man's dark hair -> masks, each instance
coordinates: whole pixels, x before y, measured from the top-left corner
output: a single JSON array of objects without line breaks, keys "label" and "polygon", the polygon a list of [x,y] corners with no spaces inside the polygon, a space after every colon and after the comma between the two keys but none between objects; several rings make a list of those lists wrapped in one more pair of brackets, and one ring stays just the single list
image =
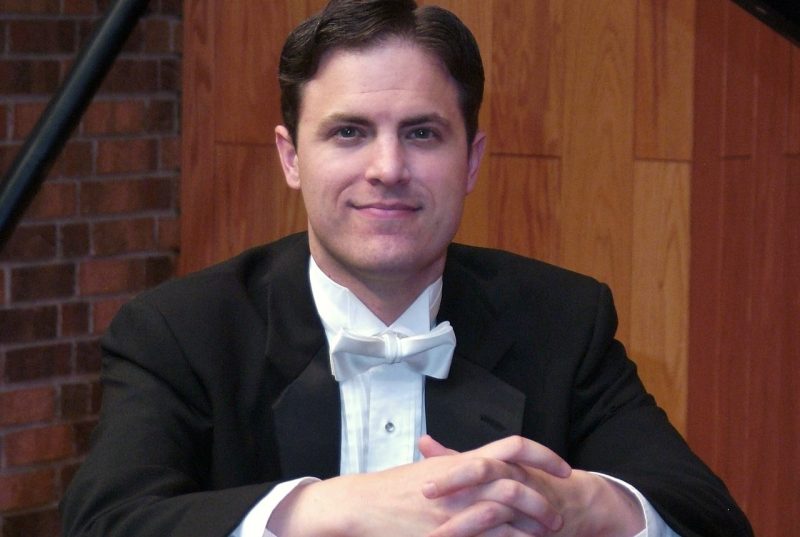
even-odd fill
[{"label": "man's dark hair", "polygon": [[336,49],[364,49],[394,38],[405,39],[419,46],[439,59],[457,84],[461,109],[465,124],[468,144],[472,142],[477,131],[478,115],[483,95],[484,73],[478,46],[470,30],[453,14],[445,9],[433,6],[417,7],[415,0],[331,0],[324,10],[308,19],[292,31],[284,44],[279,65],[279,80],[281,91],[281,108],[284,124],[296,144],[297,133],[303,86],[315,75],[321,58],[328,51]]}]

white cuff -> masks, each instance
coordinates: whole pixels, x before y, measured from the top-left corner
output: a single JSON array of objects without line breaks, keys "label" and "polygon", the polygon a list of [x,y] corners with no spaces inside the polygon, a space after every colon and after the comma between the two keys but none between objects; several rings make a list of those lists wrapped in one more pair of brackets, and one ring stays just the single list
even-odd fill
[{"label": "white cuff", "polygon": [[310,477],[304,477],[278,484],[273,488],[247,513],[242,521],[236,529],[231,533],[229,537],[277,537],[272,533],[265,528],[270,517],[279,504],[298,486],[314,482],[320,480]]},{"label": "white cuff", "polygon": [[608,475],[596,472],[592,472],[622,487],[634,496],[638,500],[645,518],[645,529],[632,537],[679,537],[666,523],[645,497],[634,487],[626,482]]}]

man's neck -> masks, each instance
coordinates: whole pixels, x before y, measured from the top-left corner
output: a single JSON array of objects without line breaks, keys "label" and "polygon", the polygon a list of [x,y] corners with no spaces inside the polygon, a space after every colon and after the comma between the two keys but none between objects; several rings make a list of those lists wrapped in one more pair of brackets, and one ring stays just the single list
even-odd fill
[{"label": "man's neck", "polygon": [[315,255],[315,261],[322,271],[332,280],[350,291],[379,319],[388,326],[395,322],[413,303],[425,289],[442,275],[444,265],[443,260],[428,270],[418,271],[410,276],[398,274],[382,274],[378,275],[366,273],[355,274],[333,270],[321,263]]}]

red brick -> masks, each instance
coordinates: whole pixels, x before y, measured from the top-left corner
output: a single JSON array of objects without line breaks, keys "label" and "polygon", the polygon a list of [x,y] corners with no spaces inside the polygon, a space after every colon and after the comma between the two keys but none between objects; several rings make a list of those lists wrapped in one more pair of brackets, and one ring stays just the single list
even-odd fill
[{"label": "red brick", "polygon": [[77,205],[76,185],[72,182],[59,182],[45,181],[34,198],[33,201],[26,211],[25,216],[29,219],[48,219],[63,218],[76,215]]},{"label": "red brick", "polygon": [[9,131],[7,127],[8,107],[4,104],[0,104],[0,140],[5,140],[9,135]]},{"label": "red brick", "polygon": [[124,297],[122,298],[114,298],[97,301],[93,305],[93,332],[96,334],[104,333],[119,310],[130,298]]},{"label": "red brick", "polygon": [[158,77],[158,60],[143,60],[117,59],[100,89],[100,94],[115,93],[133,93],[154,92],[159,90]]},{"label": "red brick", "polygon": [[63,459],[70,457],[75,453],[74,431],[70,425],[56,425],[54,426],[26,429],[5,434],[3,445],[8,466],[21,466],[30,464]]},{"label": "red brick", "polygon": [[169,209],[172,204],[172,194],[173,184],[171,180],[163,179],[145,179],[143,180],[132,180],[83,182],[81,186],[81,198],[80,205],[82,214],[87,215],[116,214]]},{"label": "red brick", "polygon": [[176,92],[181,90],[181,62],[177,59],[166,59],[160,61],[159,72],[159,90]]},{"label": "red brick", "polygon": [[68,375],[71,371],[71,365],[72,349],[70,344],[54,344],[7,351],[4,379],[7,383],[21,382],[46,379]]},{"label": "red brick", "polygon": [[180,249],[180,222],[178,218],[166,218],[158,220],[158,248],[162,251],[168,251],[178,253]]},{"label": "red brick", "polygon": [[0,94],[44,94],[49,95],[55,92],[59,86],[61,65],[58,61],[48,60],[0,60]]},{"label": "red brick", "polygon": [[83,176],[91,174],[93,170],[92,143],[85,141],[70,141],[65,145],[60,153],[57,157],[49,174],[49,177],[58,177]]},{"label": "red brick", "polygon": [[65,224],[61,230],[61,242],[62,256],[67,258],[72,257],[80,257],[89,254],[90,250],[90,236],[89,225],[85,223]]},{"label": "red brick", "polygon": [[91,388],[89,384],[66,384],[61,386],[60,403],[61,417],[67,419],[85,418],[89,414],[90,408]]},{"label": "red brick", "polygon": [[146,129],[152,133],[162,132],[167,133],[177,133],[179,129],[177,111],[177,102],[172,100],[154,100],[147,108],[147,116]]},{"label": "red brick", "polygon": [[83,296],[131,292],[137,292],[158,284],[173,275],[174,269],[171,259],[164,257],[153,257],[149,258],[115,259],[91,259],[82,264],[80,270],[80,288]]},{"label": "red brick", "polygon": [[55,390],[51,387],[24,389],[0,393],[0,408],[2,412],[0,416],[0,426],[19,425],[40,421],[51,420],[55,414],[54,408]]},{"label": "red brick", "polygon": [[174,25],[173,42],[174,52],[180,55],[184,54],[183,53],[183,32],[184,24],[179,21]]},{"label": "red brick", "polygon": [[40,118],[47,104],[46,100],[37,102],[31,102],[19,103],[14,106],[13,138],[16,140],[22,140],[26,139]]},{"label": "red brick", "polygon": [[64,337],[84,335],[89,334],[90,310],[89,304],[82,302],[74,302],[61,304],[61,324],[60,335]]},{"label": "red brick", "polygon": [[[51,339],[56,336],[57,310],[56,306],[39,306],[41,307],[0,309],[0,343],[19,343],[39,341],[46,339]],[[9,350],[7,358],[12,355]],[[8,375],[8,362],[6,371]]]},{"label": "red brick", "polygon": [[75,22],[67,20],[43,20],[15,20],[9,21],[8,29],[9,35],[9,51],[25,53],[70,53],[76,51],[76,39]]},{"label": "red brick", "polygon": [[123,253],[138,252],[154,249],[156,245],[155,236],[155,223],[152,218],[141,219],[99,222],[93,226],[92,234],[94,253],[98,255],[110,255]]},{"label": "red brick", "polygon": [[11,295],[12,301],[25,301],[66,297],[73,296],[75,291],[75,266],[71,263],[54,264],[16,268],[11,271]]},{"label": "red brick", "polygon": [[181,0],[161,0],[159,7],[157,12],[163,15],[171,15],[180,16],[182,13],[182,4]]},{"label": "red brick", "polygon": [[141,27],[143,34],[143,49],[145,53],[168,53],[172,51],[171,42],[171,23],[168,19],[151,18],[141,20]]},{"label": "red brick", "polygon": [[176,171],[180,170],[181,164],[181,143],[180,138],[176,136],[177,137],[165,138],[160,141],[161,145],[161,154],[160,169],[166,171]]},{"label": "red brick", "polygon": [[18,13],[25,14],[57,14],[60,10],[60,0],[4,0],[2,3],[2,10],[4,14]]},{"label": "red brick", "polygon": [[56,257],[56,230],[54,225],[20,225],[15,230],[4,247],[0,252],[0,261],[34,261]]},{"label": "red brick", "polygon": [[31,508],[47,504],[56,500],[55,471],[48,469],[42,470],[5,474],[0,475],[0,512]]},{"label": "red brick", "polygon": [[100,372],[102,361],[102,355],[99,340],[83,341],[78,343],[76,351],[76,373],[85,374],[95,374]]},{"label": "red brick", "polygon": [[157,139],[127,139],[125,140],[104,140],[99,142],[97,157],[97,172],[101,174],[111,174],[152,171],[157,169]]},{"label": "red brick", "polygon": [[95,102],[88,109],[83,119],[84,132],[88,134],[115,134],[138,133],[143,132],[148,116],[144,100],[131,100],[129,101],[117,101]]},{"label": "red brick", "polygon": [[2,537],[55,537],[61,534],[61,524],[58,510],[54,508],[46,509],[14,515],[4,515]]},{"label": "red brick", "polygon": [[63,13],[71,15],[93,15],[98,13],[94,0],[68,0],[70,1],[64,2]]}]

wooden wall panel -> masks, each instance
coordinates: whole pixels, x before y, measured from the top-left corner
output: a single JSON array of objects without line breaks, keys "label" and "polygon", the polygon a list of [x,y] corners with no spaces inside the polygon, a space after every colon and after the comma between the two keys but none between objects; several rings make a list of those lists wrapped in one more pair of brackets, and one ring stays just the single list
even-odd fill
[{"label": "wooden wall panel", "polygon": [[560,226],[560,200],[559,161],[555,159],[530,158],[510,156],[494,156],[491,165],[491,175],[497,179],[493,189],[492,204],[489,211],[491,215],[502,215],[502,219],[494,218],[489,219],[490,233],[493,246],[536,258],[555,264],[560,262],[561,237]]},{"label": "wooden wall panel", "polygon": [[794,145],[793,111],[800,91],[794,76],[797,49],[734,4],[719,0],[698,4],[695,145],[692,185],[692,238],[688,437],[691,444],[725,480],[748,514],[758,536],[777,536],[800,524],[795,500],[800,481],[793,471],[799,457],[800,399],[797,390],[800,379],[796,350],[800,345],[798,234],[800,228],[795,157],[786,157]]},{"label": "wooden wall panel", "polygon": [[285,184],[277,153],[272,146],[217,144],[215,159],[215,177],[223,179],[214,181],[214,197],[216,201],[216,232],[212,239],[219,241],[215,248],[218,262],[232,256],[254,244],[254,239],[260,242],[272,241],[292,232],[305,229],[306,217],[301,197],[298,192],[288,188]]},{"label": "wooden wall panel", "polygon": [[632,280],[631,335],[629,349],[639,365],[643,380],[680,430],[685,430],[686,410],[687,373],[688,347],[689,255],[689,224],[690,164],[656,161],[643,161],[635,164]]},{"label": "wooden wall panel", "polygon": [[636,5],[634,1],[606,0],[568,1],[565,5],[564,26],[565,37],[564,146],[561,175],[563,248],[563,264],[577,271],[591,274],[611,284],[622,323],[618,334],[626,341],[630,332],[632,198],[633,154],[634,49],[636,22]]},{"label": "wooden wall panel", "polygon": [[491,102],[491,134],[490,147],[493,153],[547,156],[561,156],[561,140],[564,63],[563,2],[544,0],[521,2],[514,0],[495,0],[492,61],[493,71],[491,87],[493,98]]},{"label": "wooden wall panel", "polygon": [[182,114],[181,187],[180,197],[181,215],[181,250],[179,258],[179,272],[184,273],[211,264],[216,255],[204,239],[215,232],[209,228],[209,221],[214,222],[215,200],[211,194],[214,178],[214,165],[212,156],[214,152],[214,123],[217,115],[214,111],[214,71],[215,5],[212,1],[197,2],[187,1],[184,5],[184,41]]},{"label": "wooden wall panel", "polygon": [[723,9],[727,16],[725,31],[724,56],[718,59],[725,62],[725,82],[723,86],[725,114],[723,145],[723,155],[729,157],[752,155],[754,130],[752,120],[755,114],[754,91],[756,60],[756,38],[759,22],[742,9]]},{"label": "wooden wall panel", "polygon": [[274,142],[273,127],[280,123],[280,108],[273,105],[265,107],[265,102],[273,104],[279,97],[277,78],[279,52],[285,37],[297,22],[290,19],[287,5],[281,1],[268,3],[251,1],[236,2],[216,0],[218,14],[215,19],[216,45],[214,107],[224,113],[218,114],[214,141],[269,144]]},{"label": "wooden wall panel", "polygon": [[791,67],[791,75],[790,102],[788,118],[788,132],[786,146],[787,154],[800,155],[800,47],[793,47],[791,51],[792,60]]},{"label": "wooden wall panel", "polygon": [[693,108],[693,95],[691,91],[694,75],[694,30],[695,0],[653,0],[638,2],[636,51],[635,154],[637,158],[690,161],[692,152]]}]

